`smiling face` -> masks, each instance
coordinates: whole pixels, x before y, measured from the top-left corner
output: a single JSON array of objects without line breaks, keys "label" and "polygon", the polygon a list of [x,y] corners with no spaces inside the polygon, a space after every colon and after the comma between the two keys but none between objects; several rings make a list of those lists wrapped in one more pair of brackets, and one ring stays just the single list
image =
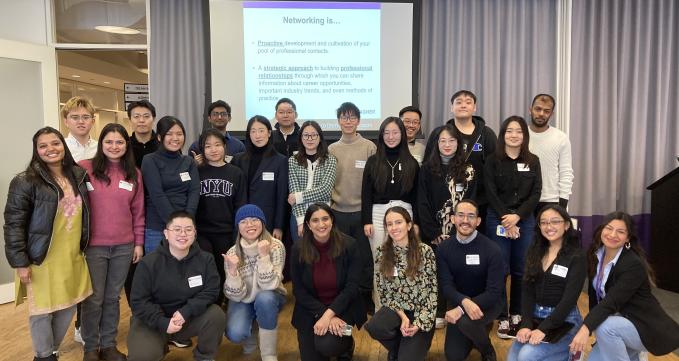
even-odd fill
[{"label": "smiling face", "polygon": [[457,139],[450,134],[447,130],[442,130],[439,136],[438,143],[439,152],[443,156],[449,157],[453,155],[457,151],[458,143]]},{"label": "smiling face", "polygon": [[394,122],[391,122],[385,126],[383,134],[383,138],[385,145],[389,148],[396,148],[400,144],[402,136],[401,132],[398,125]]},{"label": "smiling face", "polygon": [[209,135],[205,141],[204,148],[204,156],[208,162],[220,162],[224,161],[225,153],[225,146],[224,139]]},{"label": "smiling face", "polygon": [[509,148],[520,148],[523,142],[524,136],[523,131],[520,124],[515,121],[511,121],[507,126],[506,131],[504,135],[505,142],[505,146]]},{"label": "smiling face", "polygon": [[559,213],[552,209],[547,209],[540,216],[539,223],[540,231],[543,237],[551,243],[558,242],[562,242],[565,232],[569,229],[570,225],[563,219]]},{"label": "smiling face", "polygon": [[462,239],[465,239],[472,235],[481,222],[481,219],[478,215],[478,210],[472,204],[465,202],[461,202],[456,207],[454,215],[452,216],[456,229],[457,236]]},{"label": "smiling face", "polygon": [[65,155],[65,150],[64,145],[56,134],[46,133],[38,136],[36,144],[37,149],[36,149],[40,159],[48,165],[56,165],[61,163]]},{"label": "smiling face", "polygon": [[360,121],[359,117],[352,113],[342,113],[338,119],[338,122],[342,132],[342,134],[347,135],[354,135],[356,132]]},{"label": "smiling face", "polygon": [[454,99],[453,103],[451,106],[451,110],[455,118],[460,119],[467,119],[471,118],[476,110],[476,104],[473,98],[467,95],[460,95]]},{"label": "smiling face", "polygon": [[613,251],[616,251],[625,245],[625,244],[629,239],[629,231],[625,223],[621,220],[616,219],[608,223],[603,229],[601,233],[601,241],[606,248]]},{"label": "smiling face", "polygon": [[324,243],[328,241],[330,237],[330,233],[333,225],[331,216],[323,209],[319,209],[312,214],[307,224],[313,235],[315,240],[319,242]]},{"label": "smiling face", "polygon": [[402,120],[406,130],[406,134],[408,141],[413,141],[420,129],[421,124],[421,120],[419,114],[412,111],[408,111],[402,114]]},{"label": "smiling face", "polygon": [[387,231],[389,235],[392,239],[394,243],[398,243],[402,244],[408,242],[408,232],[412,227],[412,223],[408,223],[404,217],[400,213],[394,212],[388,212],[385,218],[385,223]]},{"label": "smiling face", "polygon": [[219,130],[224,130],[231,119],[231,115],[227,111],[226,107],[217,106],[212,110],[208,116],[208,120],[211,125],[215,128]]},{"label": "smiling face", "polygon": [[249,136],[252,143],[255,147],[260,148],[266,146],[270,139],[271,133],[265,125],[257,121],[252,123],[249,132]]},{"label": "smiling face", "polygon": [[176,254],[186,254],[193,243],[195,239],[196,233],[195,226],[193,222],[190,218],[179,217],[172,219],[164,231],[165,238],[168,240],[168,243],[171,253]]},{"label": "smiling face", "polygon": [[239,222],[238,227],[240,236],[249,243],[257,241],[261,235],[263,229],[263,225],[260,219],[253,217],[245,218]]},{"label": "smiling face", "polygon": [[179,151],[183,147],[185,139],[185,135],[180,126],[175,124],[175,125],[171,127],[164,137],[163,142],[164,147],[167,151],[174,152]]},{"label": "smiling face", "polygon": [[313,126],[309,125],[301,130],[302,143],[307,154],[311,155],[316,153],[317,150],[320,143],[320,136],[317,130]]},{"label": "smiling face", "polygon": [[63,120],[70,133],[75,137],[85,137],[89,136],[90,131],[94,123],[94,116],[84,107],[79,107],[75,109],[70,111]]},{"label": "smiling face", "polygon": [[109,161],[118,162],[126,153],[127,147],[127,143],[124,138],[120,133],[113,131],[109,131],[105,136],[102,142],[102,149],[103,153]]}]

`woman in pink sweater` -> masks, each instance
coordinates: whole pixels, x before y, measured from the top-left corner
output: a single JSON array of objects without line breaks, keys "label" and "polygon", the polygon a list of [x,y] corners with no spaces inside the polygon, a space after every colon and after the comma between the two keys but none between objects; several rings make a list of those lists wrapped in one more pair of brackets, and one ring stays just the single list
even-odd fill
[{"label": "woman in pink sweater", "polygon": [[92,282],[93,294],[82,303],[82,335],[85,343],[83,360],[125,361],[126,357],[116,349],[117,328],[119,319],[119,295],[125,281],[131,262],[137,263],[143,255],[144,225],[144,190],[141,173],[136,167],[130,144],[130,138],[124,127],[118,124],[107,124],[101,132],[97,152],[93,159],[81,161],[80,165],[87,170],[89,178],[86,184],[89,192],[91,211],[91,231],[90,242],[85,252]]}]

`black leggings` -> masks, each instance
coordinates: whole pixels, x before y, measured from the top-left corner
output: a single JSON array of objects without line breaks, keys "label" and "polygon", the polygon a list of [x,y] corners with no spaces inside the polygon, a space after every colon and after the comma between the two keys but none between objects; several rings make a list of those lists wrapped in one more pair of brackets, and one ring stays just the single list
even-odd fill
[{"label": "black leggings", "polygon": [[434,333],[434,327],[428,331],[419,331],[411,337],[404,337],[400,330],[401,320],[397,313],[391,309],[386,307],[381,307],[364,327],[373,339],[378,341],[392,354],[397,355],[397,360],[402,361],[424,361],[431,344]]}]

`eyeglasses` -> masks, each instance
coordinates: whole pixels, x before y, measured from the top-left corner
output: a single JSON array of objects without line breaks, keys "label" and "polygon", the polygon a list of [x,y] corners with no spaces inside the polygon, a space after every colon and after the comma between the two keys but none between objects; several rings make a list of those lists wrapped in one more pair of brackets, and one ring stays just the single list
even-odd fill
[{"label": "eyeglasses", "polygon": [[218,117],[225,118],[231,115],[227,112],[212,112],[211,115],[213,117]]},{"label": "eyeglasses", "polygon": [[147,120],[152,118],[152,116],[150,113],[146,113],[144,114],[136,114],[132,115],[132,119],[137,120],[142,119],[142,118]]},{"label": "eyeglasses", "polygon": [[248,218],[245,218],[239,222],[239,224],[246,225],[255,225],[262,221],[260,221],[260,219],[252,217]]},{"label": "eyeglasses", "polygon": [[345,121],[343,122],[350,121],[357,121],[358,119],[358,117],[356,116],[340,116],[339,119],[341,121]]},{"label": "eyeglasses", "polygon": [[550,219],[552,220],[541,221],[539,222],[539,226],[542,227],[546,227],[550,225],[554,226],[558,226],[565,223],[565,220],[561,219]]},{"label": "eyeglasses", "polygon": [[75,122],[84,121],[89,121],[93,118],[91,115],[87,115],[70,115],[67,117],[71,120]]},{"label": "eyeglasses", "polygon": [[459,212],[457,213],[455,213],[454,216],[460,220],[468,219],[469,221],[473,221],[477,219],[478,217],[478,215],[474,214],[467,214]]},{"label": "eyeglasses", "polygon": [[316,140],[319,136],[319,134],[317,133],[310,134],[308,133],[303,133],[302,136],[303,139],[306,140]]},{"label": "eyeglasses", "polygon": [[405,125],[409,125],[416,126],[420,124],[420,121],[415,119],[410,119],[406,118],[402,120],[404,124]]},{"label": "eyeglasses", "polygon": [[176,235],[181,235],[183,231],[187,236],[193,235],[195,232],[196,231],[194,227],[184,227],[186,228],[178,227],[172,227],[174,228],[169,228],[167,229]]},{"label": "eyeglasses", "polygon": [[287,115],[289,116],[294,114],[296,112],[292,110],[287,110],[289,111],[277,111],[277,114],[282,115]]}]

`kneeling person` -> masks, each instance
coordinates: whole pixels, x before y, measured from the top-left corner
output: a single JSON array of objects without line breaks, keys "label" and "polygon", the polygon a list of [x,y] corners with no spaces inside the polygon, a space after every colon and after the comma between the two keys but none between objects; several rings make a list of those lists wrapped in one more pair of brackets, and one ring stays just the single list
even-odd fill
[{"label": "kneeling person", "polygon": [[173,333],[175,338],[182,339],[198,336],[198,343],[193,352],[194,360],[211,360],[215,359],[226,322],[224,313],[215,303],[219,294],[220,280],[213,256],[200,250],[194,243],[196,233],[194,220],[188,212],[177,211],[170,214],[164,234],[165,237],[157,249],[144,257],[137,268],[132,286],[131,299],[132,318],[128,338],[128,359],[144,361],[160,360],[165,356],[168,339]]},{"label": "kneeling person", "polygon": [[499,247],[488,238],[477,232],[476,228],[481,222],[478,212],[478,207],[474,201],[466,199],[456,205],[453,217],[456,229],[456,237],[447,239],[439,245],[437,255],[439,280],[441,289],[449,307],[455,307],[445,313],[445,319],[448,323],[444,348],[447,361],[460,361],[466,359],[473,346],[481,353],[483,361],[496,360],[496,355],[488,335],[490,327],[501,311],[501,290],[504,285],[504,266]]}]

